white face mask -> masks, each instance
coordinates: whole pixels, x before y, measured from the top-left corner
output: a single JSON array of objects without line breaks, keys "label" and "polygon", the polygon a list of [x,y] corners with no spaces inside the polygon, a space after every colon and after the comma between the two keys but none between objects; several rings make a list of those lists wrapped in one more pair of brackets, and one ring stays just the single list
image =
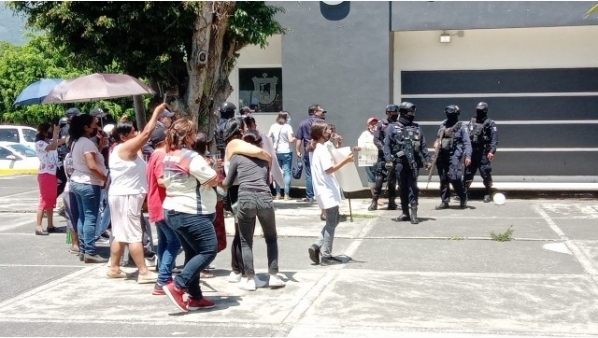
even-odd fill
[{"label": "white face mask", "polygon": [[286,123],[289,124],[291,124],[292,119],[290,118],[289,118]]}]

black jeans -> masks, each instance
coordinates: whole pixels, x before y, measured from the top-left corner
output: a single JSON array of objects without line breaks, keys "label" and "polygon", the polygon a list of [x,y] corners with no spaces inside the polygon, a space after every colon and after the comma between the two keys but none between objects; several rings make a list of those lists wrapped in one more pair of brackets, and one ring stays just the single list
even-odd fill
[{"label": "black jeans", "polygon": [[238,219],[242,256],[246,274],[251,275],[255,275],[252,247],[256,221],[256,217],[259,219],[263,232],[267,247],[267,253],[269,274],[278,274],[278,254],[277,237],[275,216],[271,193],[259,192],[257,193],[240,193],[238,201]]}]

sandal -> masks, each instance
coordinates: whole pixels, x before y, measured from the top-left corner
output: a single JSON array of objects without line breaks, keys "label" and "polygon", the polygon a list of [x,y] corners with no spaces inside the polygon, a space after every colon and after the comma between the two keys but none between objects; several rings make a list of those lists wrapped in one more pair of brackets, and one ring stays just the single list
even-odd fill
[{"label": "sandal", "polygon": [[79,249],[69,248],[68,251],[70,254],[74,254],[78,255],[80,252],[80,250]]},{"label": "sandal", "polygon": [[127,278],[127,274],[125,272],[121,271],[120,271],[117,273],[113,273],[112,271],[108,270],[106,274],[106,277],[111,279],[122,278]]},{"label": "sandal", "polygon": [[43,230],[35,230],[35,235],[46,236],[50,234],[45,230],[41,229]]}]

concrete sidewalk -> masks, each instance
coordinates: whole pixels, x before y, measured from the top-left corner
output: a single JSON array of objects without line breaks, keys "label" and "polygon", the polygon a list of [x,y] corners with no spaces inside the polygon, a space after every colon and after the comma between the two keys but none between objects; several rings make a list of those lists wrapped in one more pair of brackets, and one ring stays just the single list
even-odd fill
[{"label": "concrete sidewalk", "polygon": [[[420,225],[390,221],[399,211],[367,212],[368,199],[351,200],[354,218],[338,224],[333,253],[344,256],[348,263],[329,267],[312,265],[306,252],[323,225],[317,205],[293,201],[275,201],[280,257],[280,276],[288,282],[284,289],[259,289],[254,292],[245,291],[226,281],[230,268],[230,247],[220,253],[214,262],[216,278],[202,280],[202,290],[218,304],[213,309],[182,314],[163,296],[151,296],[152,285],[139,285],[133,280],[109,280],[104,277],[107,268],[102,265],[85,265],[67,251],[64,235],[34,236],[35,179],[1,180],[5,188],[0,195],[0,205],[23,206],[18,214],[4,209],[0,214],[0,252],[2,256],[0,288],[0,336],[267,336],[314,337],[347,336],[386,337],[439,337],[598,336],[598,203],[593,199],[539,200],[508,200],[503,207],[471,200],[469,209],[433,210],[439,198],[423,198],[419,207]],[[258,229],[254,245],[256,270],[263,280],[267,277],[265,244]],[[503,233],[512,226],[513,240],[505,242],[492,241],[491,233]],[[348,200],[341,207],[341,214],[349,215]],[[227,218],[227,230],[231,232],[232,219]]]}]

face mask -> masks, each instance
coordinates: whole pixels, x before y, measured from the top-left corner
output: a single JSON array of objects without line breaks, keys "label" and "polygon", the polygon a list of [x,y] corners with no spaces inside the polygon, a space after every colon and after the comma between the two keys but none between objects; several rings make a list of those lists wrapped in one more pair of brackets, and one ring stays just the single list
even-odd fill
[{"label": "face mask", "polygon": [[397,121],[398,117],[398,115],[391,114],[388,116],[388,120],[393,122]]},{"label": "face mask", "polygon": [[487,116],[487,114],[482,110],[477,110],[476,113],[476,119],[479,121],[483,121]]},{"label": "face mask", "polygon": [[290,117],[287,121],[287,124],[291,124],[292,119]]},{"label": "face mask", "polygon": [[447,116],[447,121],[453,123],[458,121],[458,115],[452,114],[448,115]]}]

